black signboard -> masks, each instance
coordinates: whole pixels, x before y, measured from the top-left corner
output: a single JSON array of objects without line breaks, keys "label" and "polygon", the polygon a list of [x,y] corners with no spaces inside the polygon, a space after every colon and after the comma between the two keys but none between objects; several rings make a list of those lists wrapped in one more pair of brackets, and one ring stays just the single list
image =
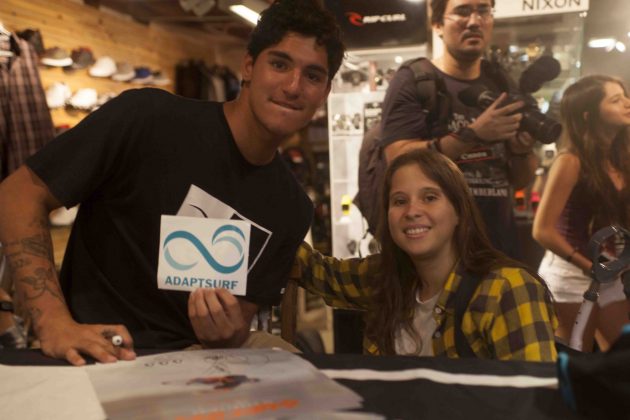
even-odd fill
[{"label": "black signboard", "polygon": [[345,43],[348,49],[388,48],[424,44],[427,40],[427,19],[426,0],[325,0],[325,7],[334,13],[337,18],[343,32]]}]

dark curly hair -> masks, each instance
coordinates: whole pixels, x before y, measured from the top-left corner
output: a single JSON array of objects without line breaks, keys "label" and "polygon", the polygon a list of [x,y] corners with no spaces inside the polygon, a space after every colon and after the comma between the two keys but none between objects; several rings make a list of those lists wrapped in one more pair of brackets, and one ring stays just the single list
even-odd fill
[{"label": "dark curly hair", "polygon": [[338,25],[333,15],[319,6],[316,0],[276,0],[270,7],[263,11],[257,25],[251,34],[247,48],[248,54],[255,60],[264,49],[280,43],[288,32],[293,32],[304,36],[316,38],[317,44],[326,48],[328,59],[328,79],[332,80],[340,66],[344,56],[345,48],[341,39],[341,33]]},{"label": "dark curly hair", "polygon": [[[438,24],[442,24],[444,19],[444,14],[449,0],[431,0],[431,11],[432,13],[431,18],[431,22],[433,25]],[[491,0],[492,7],[496,6],[495,5],[495,0]]]}]

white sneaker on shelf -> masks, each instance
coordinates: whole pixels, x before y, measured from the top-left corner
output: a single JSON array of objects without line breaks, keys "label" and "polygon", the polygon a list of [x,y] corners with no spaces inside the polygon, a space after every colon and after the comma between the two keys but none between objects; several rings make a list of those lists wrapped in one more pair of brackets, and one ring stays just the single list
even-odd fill
[{"label": "white sneaker on shelf", "polygon": [[75,206],[67,210],[65,207],[61,207],[52,211],[49,215],[49,220],[52,226],[71,226],[77,216],[78,206]]}]

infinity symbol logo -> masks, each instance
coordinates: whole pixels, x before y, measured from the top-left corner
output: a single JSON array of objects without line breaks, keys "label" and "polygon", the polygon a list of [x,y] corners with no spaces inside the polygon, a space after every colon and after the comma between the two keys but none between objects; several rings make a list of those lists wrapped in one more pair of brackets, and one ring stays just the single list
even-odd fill
[{"label": "infinity symbol logo", "polygon": [[[171,254],[167,246],[172,240],[181,239],[188,241],[192,244],[211,267],[216,271],[223,274],[228,274],[237,271],[242,265],[244,261],[244,256],[243,243],[245,239],[244,233],[237,227],[233,225],[224,225],[217,229],[212,237],[212,246],[222,242],[226,242],[232,245],[236,250],[241,258],[235,265],[223,265],[214,258],[209,251],[198,238],[189,232],[180,230],[173,232],[167,236],[164,242],[164,257],[169,264],[176,269],[184,271],[189,269],[197,265],[198,261],[188,264],[179,263]],[[227,235],[228,232],[234,232],[243,239],[240,241],[232,236]]]}]

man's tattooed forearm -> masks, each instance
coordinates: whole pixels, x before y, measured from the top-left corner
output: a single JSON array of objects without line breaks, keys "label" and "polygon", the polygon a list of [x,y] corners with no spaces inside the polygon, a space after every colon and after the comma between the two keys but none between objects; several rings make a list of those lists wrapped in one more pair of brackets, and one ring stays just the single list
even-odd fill
[{"label": "man's tattooed forearm", "polygon": [[40,233],[35,235],[11,242],[6,244],[6,255],[8,259],[19,258],[23,254],[27,254],[52,260],[53,256],[51,237],[44,233]]},{"label": "man's tattooed forearm", "polygon": [[48,218],[35,216],[28,224],[29,227],[34,228],[48,229],[49,227],[49,223]]},{"label": "man's tattooed forearm", "polygon": [[34,276],[26,276],[17,280],[21,283],[30,286],[30,290],[25,289],[24,296],[27,300],[37,299],[47,293],[60,300],[63,301],[63,298],[60,292],[59,287],[55,281],[53,270],[49,268],[37,268],[34,273]]},{"label": "man's tattooed forearm", "polygon": [[7,259],[11,270],[15,270],[26,267],[32,263],[32,260],[31,260],[27,258],[21,258],[17,257],[13,258]]},{"label": "man's tattooed forearm", "polygon": [[38,308],[34,307],[31,307],[28,309],[28,313],[32,322],[37,322],[41,316],[42,315],[42,311]]},{"label": "man's tattooed forearm", "polygon": [[24,252],[36,256],[38,256],[49,259],[52,258],[52,244],[50,239],[47,235],[41,234],[32,237],[23,239],[22,242]]}]

